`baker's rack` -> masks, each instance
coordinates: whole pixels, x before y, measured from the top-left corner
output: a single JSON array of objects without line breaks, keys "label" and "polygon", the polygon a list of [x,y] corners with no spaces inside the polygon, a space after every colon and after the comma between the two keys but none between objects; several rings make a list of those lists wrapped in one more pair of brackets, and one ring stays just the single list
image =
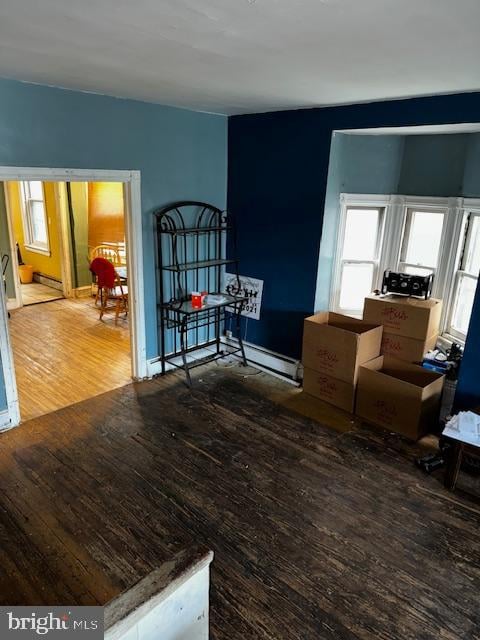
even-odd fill
[{"label": "baker's rack", "polygon": [[[221,341],[225,319],[225,312],[229,312],[236,328],[238,348],[228,348],[228,354],[239,354],[243,363],[247,365],[241,333],[241,313],[248,297],[222,293],[223,274],[226,267],[236,276],[237,285],[233,294],[241,290],[236,253],[235,232],[231,216],[213,205],[197,201],[178,201],[154,212],[156,222],[157,298],[161,373],[165,374],[171,365],[185,371],[187,385],[192,386],[190,371],[193,367],[226,355],[226,345]],[[191,300],[191,291],[205,292],[220,297],[214,302],[204,303],[201,308],[193,308]],[[189,362],[189,354],[200,349],[206,352],[201,358]],[[227,232],[229,232],[229,244],[231,257],[227,258]]]}]

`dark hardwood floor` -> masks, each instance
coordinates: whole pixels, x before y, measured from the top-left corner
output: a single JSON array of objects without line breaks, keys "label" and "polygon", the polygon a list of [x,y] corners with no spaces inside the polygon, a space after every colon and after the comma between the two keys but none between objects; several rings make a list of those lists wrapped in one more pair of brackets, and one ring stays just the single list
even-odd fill
[{"label": "dark hardwood floor", "polygon": [[349,640],[353,638],[391,640],[461,640],[480,637],[480,501],[473,495],[445,492],[440,478],[426,476],[412,465],[412,456],[420,449],[390,434],[368,428],[337,412],[347,431],[336,432],[271,400],[294,393],[262,374],[245,379],[214,366],[196,370],[197,386],[191,393],[175,375],[119,389],[28,422],[0,436],[0,604],[103,604],[186,545],[199,542],[214,550],[211,593],[211,638],[215,640]]}]

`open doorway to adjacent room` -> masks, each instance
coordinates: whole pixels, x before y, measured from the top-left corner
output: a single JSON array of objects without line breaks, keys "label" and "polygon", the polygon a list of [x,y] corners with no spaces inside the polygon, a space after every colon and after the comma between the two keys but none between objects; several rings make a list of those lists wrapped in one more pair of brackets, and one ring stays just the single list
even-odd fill
[{"label": "open doorway to adjacent room", "polygon": [[[3,180],[0,185],[0,223],[3,284],[2,293],[6,298],[7,362],[1,353],[7,387],[12,398],[17,397],[16,410],[12,409],[11,424],[31,419],[129,383],[133,377],[141,377],[138,338],[136,323],[144,308],[135,309],[137,298],[132,295],[131,273],[137,273],[138,239],[136,251],[129,248],[133,208],[131,184],[121,180],[54,180],[46,169],[44,177],[38,169],[33,176],[24,172],[20,179]],[[144,336],[140,330],[140,343]]]},{"label": "open doorway to adjacent room", "polygon": [[69,267],[70,254],[66,255],[67,261],[63,255],[62,239],[60,231],[62,213],[57,196],[58,184],[33,180],[7,181],[3,184],[3,194],[5,205],[1,210],[6,212],[9,232],[2,244],[2,255],[4,274],[6,283],[9,309],[56,300],[63,298],[66,286],[64,270]]}]

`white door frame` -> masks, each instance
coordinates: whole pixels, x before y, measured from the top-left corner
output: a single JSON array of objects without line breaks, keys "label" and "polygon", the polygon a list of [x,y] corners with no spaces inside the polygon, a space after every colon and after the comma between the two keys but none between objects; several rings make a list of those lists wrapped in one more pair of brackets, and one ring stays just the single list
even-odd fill
[{"label": "white door frame", "polygon": [[3,182],[3,187],[6,211],[9,237],[9,243],[11,254],[11,262],[15,295],[15,300],[11,299],[7,301],[7,308],[12,309],[17,308],[23,305],[20,288],[20,279],[18,267],[17,252],[13,229],[11,208],[10,203],[10,199],[7,187],[7,182]]},{"label": "white door frame", "polygon": [[[0,166],[0,181],[12,181],[35,180],[50,182],[92,182],[99,181],[124,183],[125,213],[125,225],[127,245],[127,262],[129,269],[130,333],[132,368],[132,378],[137,380],[147,377],[144,292],[143,252],[140,171],[112,170],[96,170],[26,167],[12,167]],[[8,412],[0,413],[0,430],[17,426],[20,421],[19,405],[13,356],[8,326],[8,319],[4,289],[0,286],[0,352],[7,400]]]},{"label": "white door frame", "polygon": [[70,231],[68,216],[68,210],[66,182],[54,182],[54,188],[58,234],[60,254],[62,285],[63,294],[67,299],[73,296],[73,290],[71,272]]}]

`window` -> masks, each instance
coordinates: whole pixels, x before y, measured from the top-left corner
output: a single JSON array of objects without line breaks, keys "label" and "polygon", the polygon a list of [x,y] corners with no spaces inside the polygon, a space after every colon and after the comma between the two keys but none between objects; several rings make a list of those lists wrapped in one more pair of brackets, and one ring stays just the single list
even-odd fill
[{"label": "window", "polygon": [[452,300],[448,328],[448,333],[459,339],[464,339],[467,333],[480,271],[480,212],[469,212],[462,239],[462,245],[458,268],[455,275]]},{"label": "window", "polygon": [[445,216],[444,212],[408,209],[406,213],[406,217],[401,254],[399,265],[400,270],[410,274],[423,275],[436,274],[438,264]]},{"label": "window", "polygon": [[45,204],[43,185],[41,181],[25,181],[21,183],[21,191],[23,207],[23,223],[25,242],[25,246],[30,250],[42,253],[50,254],[48,233],[48,228]]},{"label": "window", "polygon": [[441,333],[449,339],[465,341],[480,271],[480,205],[477,201],[459,198],[427,198],[400,196],[375,196],[342,194],[337,249],[332,281],[331,310],[361,318],[365,296],[380,288],[384,271],[388,269],[421,275],[434,274],[433,296],[444,299]]},{"label": "window", "polygon": [[338,296],[335,307],[344,312],[357,313],[362,311],[364,297],[370,293],[377,275],[379,247],[382,228],[383,210],[379,208],[353,207],[347,207],[343,232],[343,240],[340,258],[340,285],[338,291]]}]

